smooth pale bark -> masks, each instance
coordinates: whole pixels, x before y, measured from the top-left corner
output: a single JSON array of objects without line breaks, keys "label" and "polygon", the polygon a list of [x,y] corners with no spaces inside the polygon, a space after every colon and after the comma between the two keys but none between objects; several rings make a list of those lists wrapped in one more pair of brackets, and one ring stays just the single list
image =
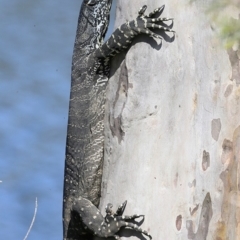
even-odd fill
[{"label": "smooth pale bark", "polygon": [[[154,239],[172,240],[177,239],[190,239],[201,240],[205,239],[230,240],[240,239],[240,171],[239,167],[240,155],[240,88],[239,51],[231,49],[227,51],[223,49],[210,22],[206,18],[205,10],[208,5],[208,1],[194,1],[191,5],[188,0],[179,1],[175,0],[162,2],[158,0],[119,0],[117,4],[116,27],[128,20],[135,18],[140,7],[144,4],[148,5],[147,13],[165,3],[164,17],[174,17],[174,28],[177,33],[173,43],[168,37],[159,50],[154,40],[144,36],[135,41],[125,58],[123,54],[114,59],[112,67],[114,72],[109,84],[106,117],[106,138],[104,172],[102,187],[101,209],[104,213],[104,206],[110,201],[116,207],[124,201],[129,200],[124,214],[145,214],[145,220],[141,227],[149,231]],[[133,239],[146,239],[130,230],[121,232],[124,240],[129,236]],[[233,18],[237,16],[233,10]]]}]

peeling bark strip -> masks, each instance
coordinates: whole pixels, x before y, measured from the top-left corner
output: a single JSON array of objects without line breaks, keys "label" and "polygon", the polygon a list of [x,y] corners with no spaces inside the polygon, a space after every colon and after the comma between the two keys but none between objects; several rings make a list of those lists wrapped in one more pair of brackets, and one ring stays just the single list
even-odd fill
[{"label": "peeling bark strip", "polygon": [[222,145],[222,157],[221,159],[223,164],[227,166],[225,170],[220,175],[220,177],[223,182],[224,188],[224,192],[221,210],[221,220],[219,220],[217,228],[215,232],[216,239],[222,239],[220,240],[228,239],[230,235],[232,240],[236,240],[234,239],[239,239],[239,231],[238,229],[240,225],[240,213],[239,202],[240,180],[240,169],[239,165],[240,161],[240,126],[235,129],[232,142],[225,139]]},{"label": "peeling bark strip", "polygon": [[163,22],[171,19],[159,17],[165,7],[161,7],[156,9],[148,15],[144,14],[147,7],[143,6],[140,10],[137,19],[123,24],[111,36],[104,44],[103,40],[108,27],[109,17],[112,0],[84,0],[81,9],[79,18],[72,63],[72,74],[66,149],[63,208],[63,234],[65,240],[91,240],[93,235],[101,237],[107,237],[114,236],[116,240],[120,237],[115,234],[122,227],[128,227],[142,233],[151,238],[149,234],[134,224],[126,222],[125,219],[129,220],[141,217],[141,215],[126,216],[122,216],[126,203],[119,207],[115,214],[112,210],[112,205],[108,204],[106,211],[107,214],[105,219],[97,208],[99,204],[101,188],[103,161],[104,133],[104,124],[105,98],[106,87],[109,77],[109,61],[111,57],[129,47],[133,39],[138,35],[143,33],[155,38],[162,38],[157,34],[153,33],[150,29],[160,29],[164,31],[173,32],[169,27],[162,27]]},{"label": "peeling bark strip", "polygon": [[117,111],[117,115],[115,118],[114,114],[110,115],[109,118],[110,124],[109,124],[112,135],[117,137],[118,139],[118,143],[120,144],[124,137],[125,133],[122,128],[122,114],[127,100],[128,94],[129,83],[128,80],[128,72],[126,64],[126,60],[124,60],[121,69],[118,83],[118,87],[115,100],[113,104],[113,108]]}]

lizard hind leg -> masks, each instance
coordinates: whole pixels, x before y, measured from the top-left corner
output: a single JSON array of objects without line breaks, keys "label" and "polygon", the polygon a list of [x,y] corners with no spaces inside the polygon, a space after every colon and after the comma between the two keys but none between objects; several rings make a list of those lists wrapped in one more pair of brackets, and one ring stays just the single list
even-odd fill
[{"label": "lizard hind leg", "polygon": [[72,210],[73,211],[77,213],[80,219],[80,220],[83,224],[85,229],[88,231],[92,232],[94,235],[101,236],[101,230],[100,226],[104,223],[104,218],[97,207],[96,206],[92,204],[92,202],[87,199],[80,197],[73,203]]}]

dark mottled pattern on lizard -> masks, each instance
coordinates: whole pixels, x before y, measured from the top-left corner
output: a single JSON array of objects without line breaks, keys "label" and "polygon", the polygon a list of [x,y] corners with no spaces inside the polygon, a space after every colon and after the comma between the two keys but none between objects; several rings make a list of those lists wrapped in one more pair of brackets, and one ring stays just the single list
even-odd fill
[{"label": "dark mottled pattern on lizard", "polygon": [[[161,38],[149,29],[159,29],[172,32],[169,28],[159,25],[164,21],[172,20],[155,16],[163,11],[163,7],[157,9],[145,17],[146,6],[140,9],[137,19],[126,23],[117,29],[104,44],[103,40],[108,27],[109,17],[112,0],[84,0],[80,12],[72,62],[71,90],[70,99],[66,151],[64,186],[63,211],[63,217],[64,239],[72,240],[83,239],[88,240],[92,239],[92,235],[107,237],[114,235],[116,239],[120,238],[114,233],[122,227],[129,227],[139,231],[150,237],[147,232],[143,231],[131,223],[126,223],[122,215],[121,206],[115,215],[110,209],[110,204],[107,209],[107,214],[104,219],[97,208],[100,200],[103,160],[104,134],[104,127],[105,91],[109,76],[109,61],[112,56],[128,47],[135,36],[143,33],[156,38]],[[134,215],[126,219],[133,219],[139,217],[139,215]]]}]

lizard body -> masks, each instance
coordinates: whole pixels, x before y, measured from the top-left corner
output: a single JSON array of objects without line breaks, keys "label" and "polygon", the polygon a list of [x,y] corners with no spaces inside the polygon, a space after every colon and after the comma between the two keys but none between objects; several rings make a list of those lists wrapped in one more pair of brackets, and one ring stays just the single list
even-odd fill
[{"label": "lizard body", "polygon": [[[173,31],[168,28],[163,27],[156,22],[171,20],[166,18],[156,18],[155,14],[160,13],[164,8],[158,8],[147,16],[143,15],[146,9],[146,5],[139,11],[139,15],[137,19],[124,24],[115,31],[105,43],[102,42],[107,31],[112,0],[84,0],[82,4],[79,17],[72,62],[71,88],[69,108],[69,114],[67,134],[65,167],[64,186],[63,209],[63,229],[64,240],[90,240],[94,234],[98,236],[106,237],[113,236],[117,239],[119,239],[115,232],[122,227],[129,227],[139,231],[149,236],[148,233],[134,226],[129,223],[125,223],[124,219],[135,219],[141,215],[135,215],[127,217],[122,216],[121,206],[115,214],[107,207],[107,214],[104,219],[97,208],[100,200],[103,162],[104,134],[104,123],[105,97],[106,87],[109,77],[109,61],[111,57],[127,48],[131,43],[134,37],[142,33],[149,35],[153,37],[160,38],[157,34],[153,33],[150,29],[162,29],[165,31]],[[106,222],[110,220],[116,222],[120,225],[114,228]]]}]

